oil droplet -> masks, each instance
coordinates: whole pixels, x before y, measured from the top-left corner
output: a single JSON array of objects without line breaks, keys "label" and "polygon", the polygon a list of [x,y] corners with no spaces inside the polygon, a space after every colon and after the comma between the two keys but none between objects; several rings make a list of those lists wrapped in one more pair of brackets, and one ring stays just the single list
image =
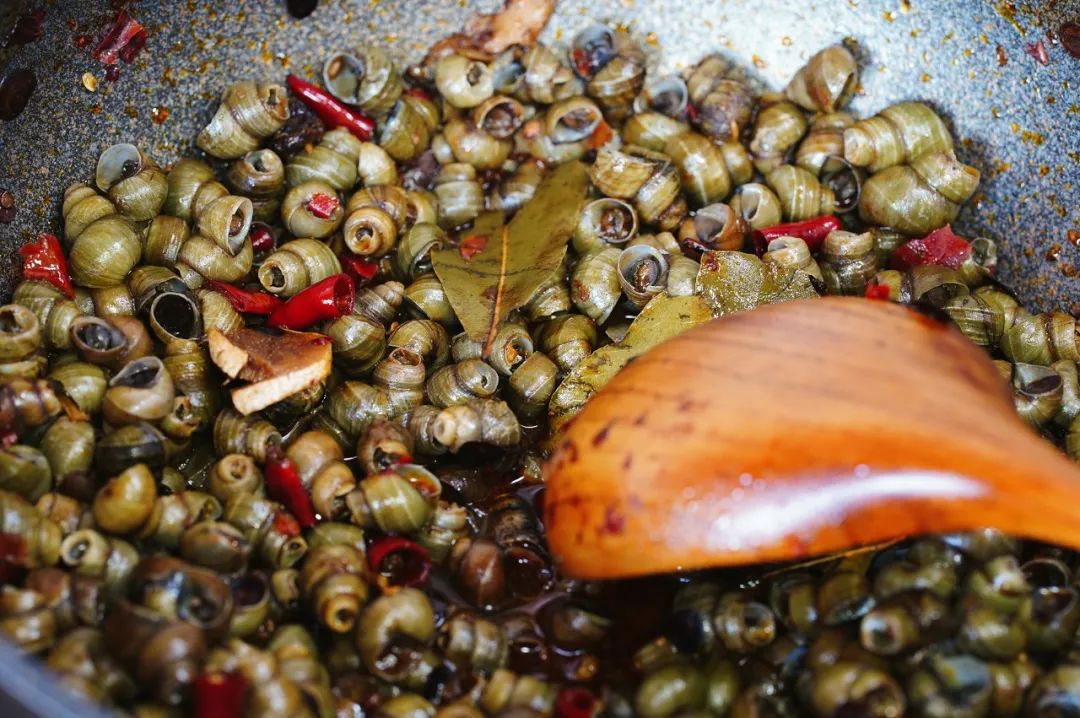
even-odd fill
[{"label": "oil droplet", "polygon": [[1020,132],[1020,127],[1018,123],[1014,122],[1010,124],[1010,129],[1013,133],[1017,133]]},{"label": "oil droplet", "polygon": [[906,13],[910,12],[912,8],[910,0],[902,0],[900,4],[900,9],[902,13]]},{"label": "oil droplet", "polygon": [[154,106],[151,110],[151,118],[154,123],[159,125],[163,123],[168,119],[170,112],[167,107],[161,106]]},{"label": "oil droplet", "polygon": [[1063,248],[1061,244],[1055,243],[1046,251],[1045,258],[1049,261],[1057,261],[1059,258]]},{"label": "oil droplet", "polygon": [[658,46],[658,36],[653,32],[649,32],[645,38],[645,42],[651,46]]},{"label": "oil droplet", "polygon": [[1049,174],[1050,170],[1048,166],[1044,164],[1039,167],[1039,172],[1040,176],[1045,177]]},{"label": "oil droplet", "polygon": [[81,85],[89,92],[94,92],[97,90],[98,84],[97,78],[90,72],[85,72],[81,77]]},{"label": "oil droplet", "polygon": [[882,17],[888,22],[893,22],[895,19],[895,15],[892,11],[888,11],[883,12]]},{"label": "oil droplet", "polygon": [[995,49],[997,60],[998,66],[1005,67],[1008,63],[1008,58],[1005,50],[1003,46],[999,44]]},{"label": "oil droplet", "polygon": [[1076,247],[1080,249],[1080,230],[1074,229],[1069,229],[1067,232],[1068,241]]},{"label": "oil droplet", "polygon": [[785,35],[781,38],[781,42],[782,46],[787,47],[792,47],[793,41],[791,37]]},{"label": "oil droplet", "polygon": [[755,53],[752,57],[752,61],[755,67],[759,69],[764,69],[767,67],[767,63]]},{"label": "oil droplet", "polygon": [[920,79],[923,83],[927,83],[931,81],[932,78],[930,74],[926,73],[923,73],[920,78]]}]

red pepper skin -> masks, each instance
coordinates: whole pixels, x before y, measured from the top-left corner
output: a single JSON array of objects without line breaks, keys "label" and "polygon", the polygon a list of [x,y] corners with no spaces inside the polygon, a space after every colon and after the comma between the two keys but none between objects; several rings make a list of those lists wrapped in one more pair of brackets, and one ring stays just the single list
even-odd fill
[{"label": "red pepper skin", "polygon": [[340,202],[337,197],[322,193],[315,193],[307,203],[307,209],[311,214],[320,219],[329,219],[340,206]]},{"label": "red pepper skin", "polygon": [[107,65],[115,64],[118,58],[130,63],[146,43],[147,33],[143,26],[122,10],[116,17],[109,30],[91,53],[92,57]]},{"label": "red pepper skin", "polygon": [[375,126],[374,120],[358,110],[353,109],[340,102],[325,90],[290,74],[287,78],[287,82],[293,93],[307,105],[330,128],[343,127],[363,142],[371,139]]},{"label": "red pepper skin", "polygon": [[554,712],[555,718],[592,718],[598,714],[601,704],[599,700],[588,690],[582,687],[568,686],[560,691],[556,699]]},{"label": "red pepper skin", "polygon": [[253,251],[257,254],[261,255],[266,254],[276,248],[276,240],[273,234],[267,226],[263,224],[253,225],[249,233],[249,238],[251,239]]},{"label": "red pepper skin", "polygon": [[696,124],[698,120],[699,116],[699,112],[694,103],[688,102],[686,107],[687,117],[691,124]]},{"label": "red pepper skin", "polygon": [[355,299],[355,286],[351,277],[342,273],[327,278],[307,288],[278,307],[270,314],[266,322],[266,326],[293,329],[302,329],[318,323],[340,317],[352,311]]},{"label": "red pepper skin", "polygon": [[766,251],[768,243],[773,239],[784,236],[793,236],[804,240],[811,251],[815,251],[832,231],[839,230],[841,226],[839,219],[833,215],[822,215],[806,220],[780,224],[753,231],[753,237],[756,251],[760,255]]},{"label": "red pepper skin", "polygon": [[42,233],[34,240],[21,246],[18,251],[23,259],[23,269],[22,274],[24,279],[43,280],[52,284],[70,298],[74,298],[74,291],[65,256],[58,240],[54,235]]},{"label": "red pepper skin", "polygon": [[594,131],[587,141],[586,146],[590,149],[598,149],[606,144],[613,136],[613,131],[610,125],[602,119],[598,124]]},{"label": "red pepper skin", "polygon": [[953,233],[949,224],[932,232],[925,237],[908,241],[896,249],[891,258],[891,265],[894,269],[905,270],[916,266],[931,265],[939,265],[957,269],[971,256],[972,248],[970,243]]},{"label": "red pepper skin", "polygon": [[265,315],[270,314],[284,303],[281,299],[266,292],[246,290],[239,288],[227,283],[215,280],[208,280],[207,285],[212,289],[222,294],[229,302],[231,306],[239,312]]},{"label": "red pepper skin", "polygon": [[243,718],[247,708],[248,681],[238,672],[216,672],[201,674],[195,678],[192,684],[193,690],[193,715],[197,718]]},{"label": "red pepper skin", "polygon": [[316,516],[309,496],[303,486],[294,463],[284,453],[279,447],[271,446],[268,451],[264,470],[267,490],[272,499],[281,502],[295,518],[298,524],[303,528],[312,528],[316,522]]},{"label": "red pepper skin", "polygon": [[475,235],[471,234],[462,238],[458,245],[459,253],[466,262],[470,262],[473,258],[484,250],[490,238],[488,235]]},{"label": "red pepper skin", "polygon": [[339,255],[339,261],[344,271],[353,281],[355,286],[360,286],[369,281],[377,275],[379,271],[379,266],[378,262],[372,260],[347,253]]},{"label": "red pepper skin", "polygon": [[890,290],[888,286],[880,284],[873,280],[871,280],[867,285],[865,291],[865,296],[867,299],[888,301],[890,298]]},{"label": "red pepper skin", "polygon": [[[424,584],[428,580],[431,570],[432,564],[428,551],[422,546],[405,538],[394,536],[388,536],[375,539],[369,544],[367,552],[369,566],[374,574],[389,585],[400,587],[410,587]],[[400,582],[391,583],[392,579],[382,575],[383,565],[387,558],[399,553],[419,563],[419,567],[408,575],[404,576]]]}]

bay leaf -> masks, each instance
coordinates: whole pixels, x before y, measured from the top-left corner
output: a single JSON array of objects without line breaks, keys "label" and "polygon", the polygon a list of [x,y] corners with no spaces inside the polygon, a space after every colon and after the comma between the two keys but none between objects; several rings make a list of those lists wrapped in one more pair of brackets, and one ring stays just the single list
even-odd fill
[{"label": "bay leaf", "polygon": [[488,240],[481,251],[464,256],[457,248],[446,248],[431,253],[434,271],[442,283],[448,299],[469,337],[485,343],[485,355],[499,326],[510,312],[526,304],[540,287],[560,266],[583,204],[589,184],[585,165],[576,161],[558,166],[542,180],[531,200],[525,204],[505,227],[489,212],[478,218],[470,234],[486,234]]},{"label": "bay leaf", "polygon": [[795,270],[770,262],[764,262],[755,256],[744,252],[719,250],[707,252],[702,256],[697,280],[698,292],[711,308],[714,316],[718,317],[763,305],[803,298],[819,297],[808,274],[800,270]]},{"label": "bay leaf", "polygon": [[556,436],[567,422],[578,413],[587,401],[633,359],[655,346],[696,325],[711,319],[713,315],[709,304],[699,295],[673,297],[662,293],[654,297],[634,320],[621,341],[597,349],[572,370],[555,391],[549,403],[549,422],[552,436]]}]

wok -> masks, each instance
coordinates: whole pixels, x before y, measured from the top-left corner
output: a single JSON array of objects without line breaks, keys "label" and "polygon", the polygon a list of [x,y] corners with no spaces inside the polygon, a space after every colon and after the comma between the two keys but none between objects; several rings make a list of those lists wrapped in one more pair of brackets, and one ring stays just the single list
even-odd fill
[{"label": "wok", "polygon": [[[562,0],[543,38],[558,43],[592,20],[624,25],[643,37],[651,58],[650,72],[670,72],[713,50],[729,54],[751,68],[764,85],[780,87],[814,50],[848,37],[854,42],[861,65],[861,87],[851,109],[864,116],[898,100],[918,98],[931,102],[952,124],[961,159],[983,171],[981,190],[956,223],[962,233],[998,239],[1000,279],[1032,310],[1080,307],[1080,65],[1054,38],[1061,23],[1080,20],[1080,0],[1044,0],[1029,3],[976,0],[816,0],[811,4],[776,0]],[[492,12],[499,0],[467,4],[435,0],[326,0],[303,21],[290,17],[282,0],[235,2],[171,0],[132,2],[131,13],[151,31],[146,48],[114,83],[104,81],[104,68],[74,42],[77,34],[99,35],[112,19],[116,4],[98,0],[6,0],[0,10],[0,37],[5,37],[19,15],[40,8],[44,10],[43,36],[34,43],[0,50],[0,74],[21,67],[33,69],[39,83],[24,112],[11,122],[0,122],[0,189],[13,193],[19,206],[14,221],[0,227],[0,300],[9,296],[20,265],[14,248],[39,231],[58,229],[59,197],[72,180],[91,181],[97,155],[113,142],[134,141],[164,165],[191,151],[195,131],[209,119],[224,84],[242,78],[281,80],[286,71],[315,76],[329,50],[369,41],[383,43],[400,62],[416,61],[431,43],[456,29],[475,11]],[[59,691],[51,678],[0,643],[0,716],[94,715],[90,709]],[[90,93],[80,81],[86,71],[97,76],[97,90]],[[1040,41],[1047,64],[1039,62]]]}]

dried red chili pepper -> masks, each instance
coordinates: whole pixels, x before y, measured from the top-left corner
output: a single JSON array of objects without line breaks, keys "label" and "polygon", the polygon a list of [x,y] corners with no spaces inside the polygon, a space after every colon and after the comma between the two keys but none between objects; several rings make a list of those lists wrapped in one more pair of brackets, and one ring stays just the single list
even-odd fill
[{"label": "dried red chili pepper", "polygon": [[458,248],[460,254],[465,261],[470,261],[478,254],[484,250],[489,239],[489,235],[468,235],[460,240]]},{"label": "dried red chili pepper", "polygon": [[215,672],[201,674],[195,678],[192,685],[193,689],[194,714],[195,718],[241,718],[246,714],[248,682],[239,672]]},{"label": "dried red chili pepper", "polygon": [[122,10],[116,17],[109,30],[91,53],[91,57],[107,65],[112,65],[120,58],[129,64],[144,46],[147,38],[147,33],[144,27],[126,12]]},{"label": "dried red chili pepper", "polygon": [[840,220],[835,215],[822,215],[806,220],[780,224],[756,230],[752,234],[756,251],[759,255],[765,252],[770,241],[783,236],[790,236],[802,239],[811,251],[816,250],[830,233],[841,228]]},{"label": "dried red chili pepper", "polygon": [[891,258],[891,266],[895,269],[904,270],[923,265],[939,265],[957,269],[970,257],[972,250],[970,243],[953,233],[949,224],[932,232],[925,237],[908,241],[895,250]]},{"label": "dried red chili pepper", "polygon": [[405,538],[394,536],[376,538],[369,544],[367,553],[370,569],[377,575],[379,583],[384,587],[408,587],[422,585],[428,580],[432,566],[429,552],[422,546]]},{"label": "dried red chili pepper", "polygon": [[300,536],[301,531],[301,527],[295,518],[286,512],[278,511],[274,515],[272,521],[273,530],[285,536],[290,537]]},{"label": "dried red chili pepper", "polygon": [[377,275],[379,271],[379,263],[366,258],[350,254],[343,254],[339,256],[339,261],[345,274],[351,278],[356,286],[361,286]]},{"label": "dried red chili pepper", "polygon": [[598,713],[601,706],[600,702],[592,692],[582,687],[568,686],[560,691],[556,699],[554,713],[557,718],[592,718]]},{"label": "dried red chili pepper", "polygon": [[281,299],[266,292],[260,291],[245,290],[224,282],[210,279],[207,283],[210,288],[222,294],[228,301],[233,308],[242,313],[259,314],[270,314],[284,303]]},{"label": "dried red chili pepper", "polygon": [[340,102],[325,90],[305,81],[291,74],[287,76],[287,82],[291,90],[330,128],[343,127],[362,141],[370,140],[375,127],[374,120],[358,110],[353,109]]},{"label": "dried red chili pepper", "polygon": [[590,149],[597,149],[605,145],[613,136],[613,132],[611,127],[606,121],[601,120],[596,127],[586,143],[586,146]]},{"label": "dried red chili pepper", "polygon": [[687,117],[691,124],[696,124],[699,117],[699,111],[693,103],[688,102],[686,108]]},{"label": "dried red chili pepper", "polygon": [[276,246],[276,240],[270,229],[265,225],[260,223],[251,227],[248,237],[251,239],[253,251],[257,254],[264,254],[273,250]]},{"label": "dried red chili pepper", "polygon": [[867,299],[880,300],[886,301],[890,299],[890,290],[888,286],[879,283],[875,280],[871,280],[867,285],[865,291],[865,296]]},{"label": "dried red chili pepper", "polygon": [[306,206],[308,211],[317,218],[322,219],[329,219],[340,206],[340,201],[337,197],[323,193],[315,193],[308,202]]},{"label": "dried red chili pepper", "polygon": [[1041,39],[1034,43],[1029,43],[1025,45],[1025,49],[1028,55],[1035,59],[1040,65],[1047,66],[1049,63],[1049,57],[1044,43]]},{"label": "dried red chili pepper", "polygon": [[63,250],[58,240],[54,235],[42,233],[34,240],[21,246],[18,251],[23,259],[23,279],[43,280],[52,284],[70,298],[74,298],[74,291]]},{"label": "dried red chili pepper", "polygon": [[588,53],[583,48],[576,48],[571,54],[571,60],[577,73],[583,77],[589,77],[591,73],[592,67]]},{"label": "dried red chili pepper", "polygon": [[331,276],[307,288],[278,307],[270,314],[266,322],[267,326],[294,329],[302,329],[322,321],[338,318],[352,311],[355,299],[355,286],[351,277],[344,273]]},{"label": "dried red chili pepper", "polygon": [[282,503],[302,528],[309,528],[315,525],[316,517],[309,497],[302,483],[295,465],[278,446],[271,446],[267,451],[264,469],[267,490],[271,498]]}]

